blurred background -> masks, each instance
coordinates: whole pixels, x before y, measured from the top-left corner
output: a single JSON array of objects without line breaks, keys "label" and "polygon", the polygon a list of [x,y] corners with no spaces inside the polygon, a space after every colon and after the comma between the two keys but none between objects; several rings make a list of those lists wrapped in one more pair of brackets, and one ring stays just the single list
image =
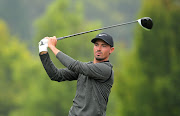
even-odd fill
[{"label": "blurred background", "polygon": [[[115,51],[111,56],[110,60],[114,67],[115,76],[114,85],[111,92],[107,108],[107,116],[179,116],[180,114],[180,51],[180,1],[178,0],[100,0],[22,0],[1,0],[0,3],[0,116],[67,116],[76,92],[76,81],[59,83],[50,80],[45,71],[39,59],[38,46],[38,42],[45,36],[55,36],[59,37],[103,27],[111,25],[135,20],[144,17],[152,17],[154,24],[152,31],[146,31],[137,24],[133,24],[114,28],[102,31],[111,34],[115,42]],[[99,31],[59,41],[57,47],[62,51],[73,58],[84,62],[93,61],[93,44],[89,41],[101,32]],[[52,60],[58,68],[65,68],[58,61],[49,49]]]}]

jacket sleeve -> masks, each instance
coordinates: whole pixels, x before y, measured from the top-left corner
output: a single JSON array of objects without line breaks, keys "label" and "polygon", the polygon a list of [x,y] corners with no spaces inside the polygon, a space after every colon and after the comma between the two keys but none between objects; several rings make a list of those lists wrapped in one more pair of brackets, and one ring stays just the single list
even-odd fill
[{"label": "jacket sleeve", "polygon": [[78,74],[74,72],[69,70],[66,68],[60,69],[56,68],[56,67],[51,60],[48,53],[47,54],[39,55],[44,68],[46,71],[51,80],[60,82],[63,81],[69,80],[67,81],[77,80],[78,76]]},{"label": "jacket sleeve", "polygon": [[90,78],[91,78],[103,81],[107,80],[111,75],[111,73],[112,67],[111,67],[104,63],[95,63],[97,64],[91,63],[85,63],[75,60],[62,52],[59,52],[56,56],[61,63],[70,70],[74,72],[82,74],[89,77]]}]

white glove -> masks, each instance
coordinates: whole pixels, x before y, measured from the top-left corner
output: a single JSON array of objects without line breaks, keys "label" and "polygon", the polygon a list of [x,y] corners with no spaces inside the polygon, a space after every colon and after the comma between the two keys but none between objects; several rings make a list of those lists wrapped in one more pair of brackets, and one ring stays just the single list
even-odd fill
[{"label": "white glove", "polygon": [[43,52],[44,51],[48,52],[48,48],[47,50],[48,46],[48,39],[44,38],[39,42],[39,53]]}]

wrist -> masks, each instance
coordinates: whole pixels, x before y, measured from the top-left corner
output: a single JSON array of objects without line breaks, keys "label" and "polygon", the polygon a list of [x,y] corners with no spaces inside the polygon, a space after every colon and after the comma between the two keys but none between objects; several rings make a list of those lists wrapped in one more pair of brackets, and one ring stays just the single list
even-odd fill
[{"label": "wrist", "polygon": [[43,51],[39,53],[41,54],[39,55],[47,54],[47,51]]},{"label": "wrist", "polygon": [[61,51],[59,50],[54,46],[49,46],[49,47],[54,54],[57,55],[58,51],[59,52]]},{"label": "wrist", "polygon": [[51,49],[55,48],[57,47],[53,45],[49,45],[48,43],[48,47]]}]

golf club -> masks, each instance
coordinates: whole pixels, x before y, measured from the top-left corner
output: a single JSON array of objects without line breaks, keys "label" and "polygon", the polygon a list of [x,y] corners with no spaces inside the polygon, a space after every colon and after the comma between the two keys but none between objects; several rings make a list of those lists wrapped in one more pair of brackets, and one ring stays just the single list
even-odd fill
[{"label": "golf club", "polygon": [[148,30],[152,29],[153,25],[152,19],[149,17],[144,17],[142,18],[134,21],[118,24],[110,26],[104,27],[101,28],[88,31],[78,33],[66,36],[57,38],[57,40],[61,40],[66,38],[73,37],[75,36],[84,34],[96,31],[107,29],[119,26],[127,25],[128,24],[137,23],[138,22],[144,29]]}]

